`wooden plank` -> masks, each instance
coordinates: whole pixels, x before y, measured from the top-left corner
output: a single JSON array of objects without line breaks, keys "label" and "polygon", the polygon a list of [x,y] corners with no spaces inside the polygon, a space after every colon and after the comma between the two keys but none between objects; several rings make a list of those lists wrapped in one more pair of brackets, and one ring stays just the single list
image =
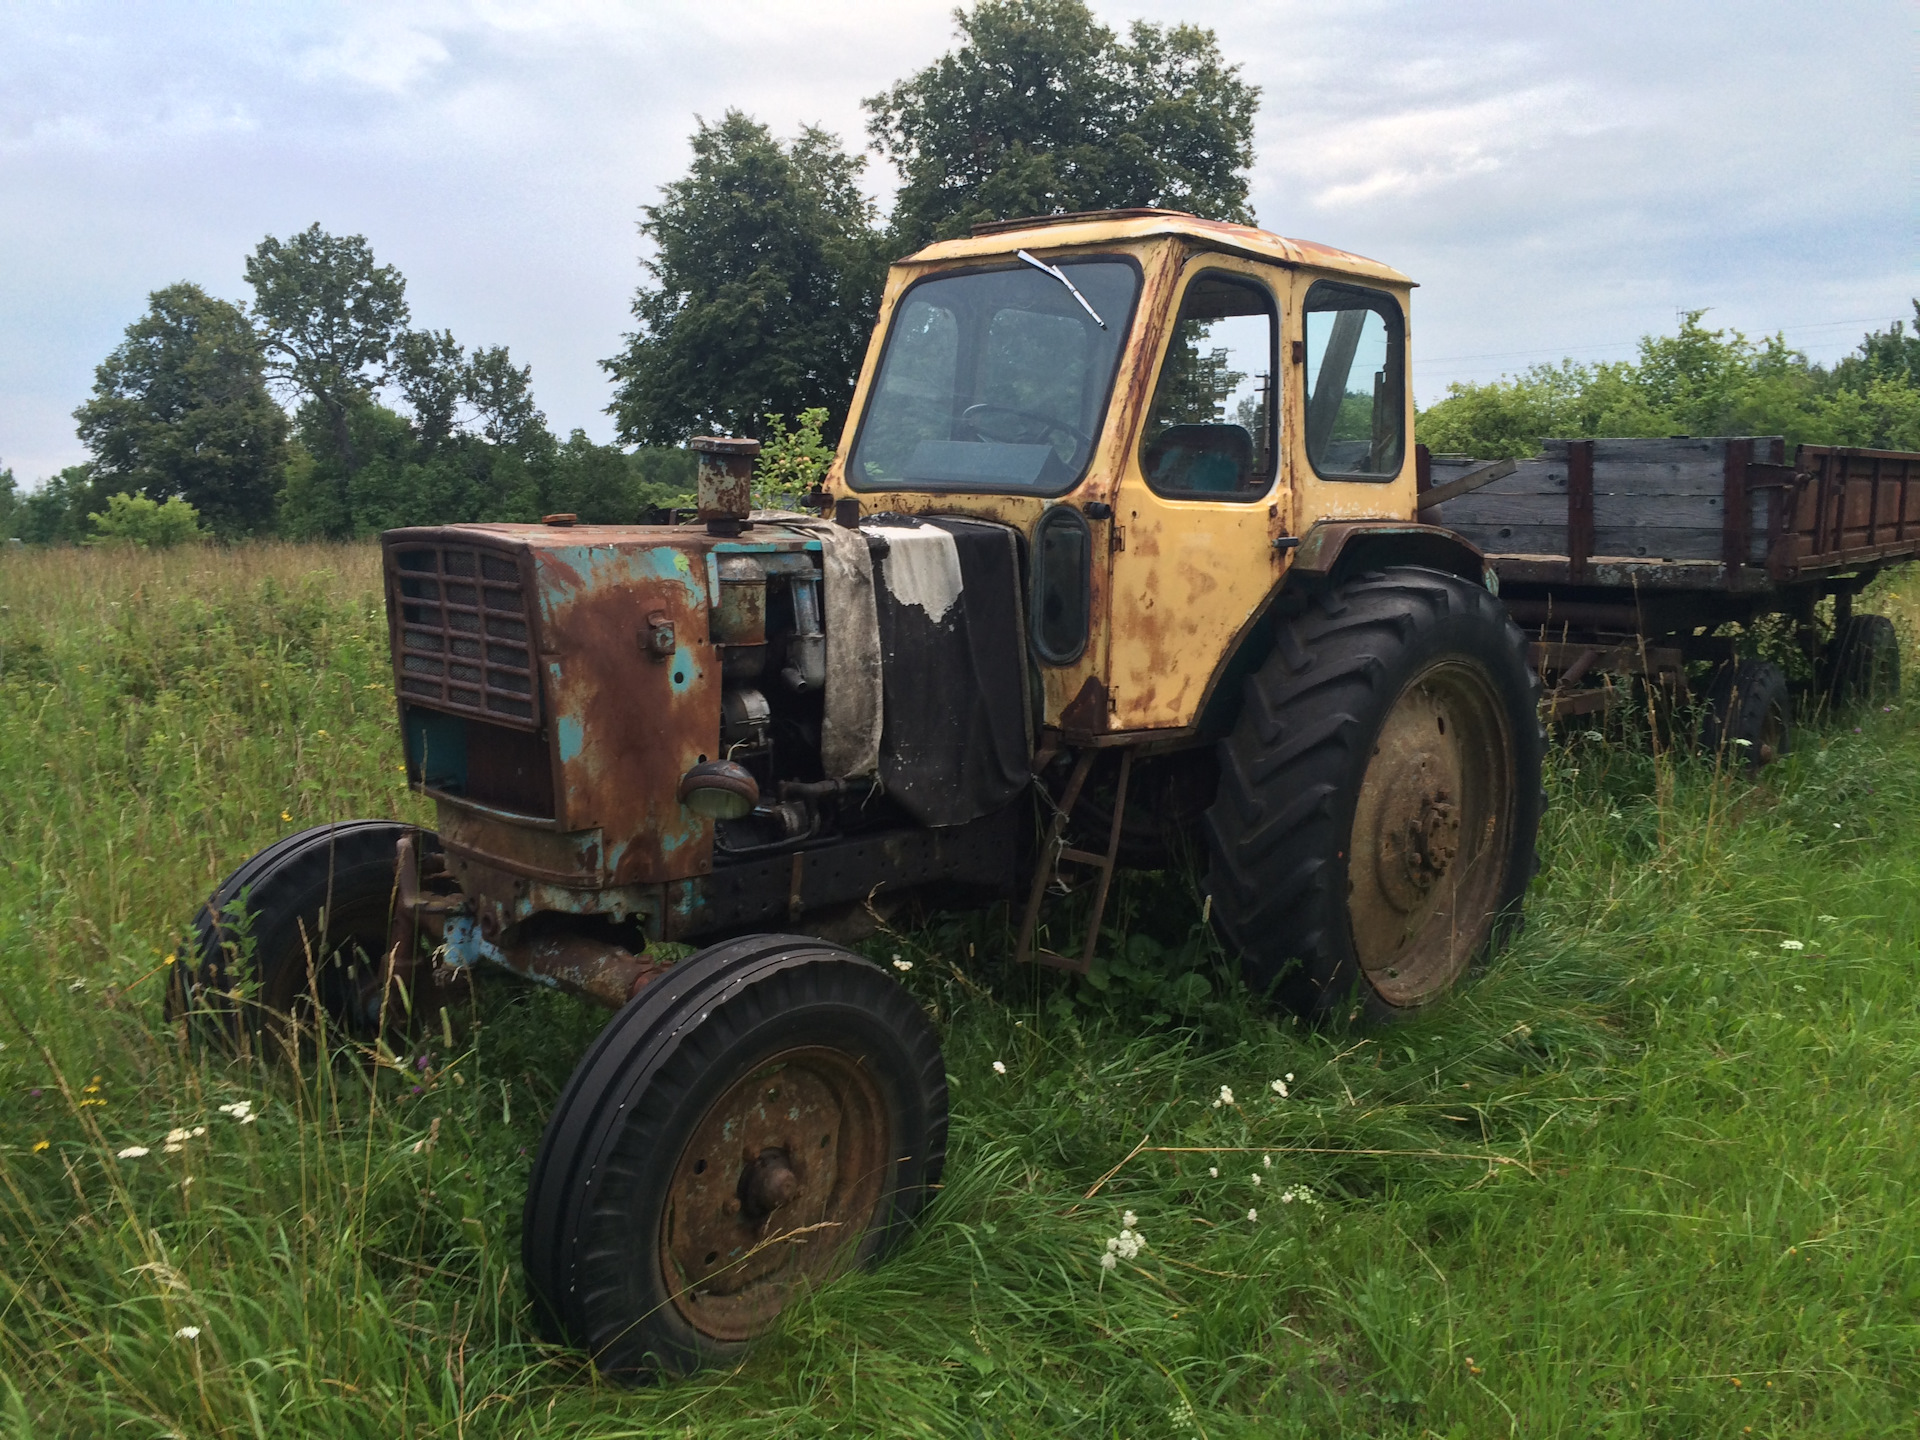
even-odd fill
[{"label": "wooden plank", "polygon": [[1516,460],[1504,459],[1471,470],[1458,478],[1450,480],[1444,485],[1431,488],[1420,500],[1420,509],[1426,510],[1443,504],[1455,498],[1483,488],[1495,482],[1513,475],[1516,469]]},{"label": "wooden plank", "polygon": [[1570,579],[1577,584],[1586,578],[1588,560],[1595,545],[1593,498],[1594,441],[1569,441],[1567,448],[1567,551]]},{"label": "wooden plank", "polygon": [[[1595,561],[1607,558],[1645,560],[1708,561],[1723,564],[1721,532],[1697,527],[1605,527],[1596,527],[1588,559]],[[1447,521],[1449,527],[1489,555],[1571,556],[1564,525],[1465,525]],[[1764,536],[1753,537],[1749,564],[1765,559]]]},{"label": "wooden plank", "polygon": [[1752,545],[1751,507],[1748,502],[1746,469],[1754,448],[1749,441],[1729,440],[1724,446],[1722,518],[1723,522],[1722,557],[1730,581],[1737,582],[1740,571],[1748,560]]}]

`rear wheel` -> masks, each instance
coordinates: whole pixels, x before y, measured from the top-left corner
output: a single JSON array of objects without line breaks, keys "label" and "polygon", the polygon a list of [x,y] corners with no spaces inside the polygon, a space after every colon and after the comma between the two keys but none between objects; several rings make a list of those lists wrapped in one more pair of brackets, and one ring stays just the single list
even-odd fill
[{"label": "rear wheel", "polygon": [[386,956],[395,888],[397,843],[404,837],[424,834],[415,827],[391,821],[361,820],[314,828],[285,838],[255,855],[227,878],[195,916],[176,965],[168,1001],[169,1015],[186,1015],[199,1034],[229,1042],[283,1036],[290,1022],[296,1028],[321,1022],[338,1038],[371,1041],[399,1017],[388,1013]]},{"label": "rear wheel", "polygon": [[1747,659],[1724,664],[1714,676],[1702,731],[1702,747],[1720,763],[1752,774],[1786,753],[1791,745],[1791,694],[1786,673],[1773,662]]},{"label": "rear wheel", "polygon": [[884,972],[848,950],[798,936],[755,936],[718,945],[674,967],[617,1015],[576,1070],[551,1118],[531,1177],[523,1224],[523,1263],[535,1306],[550,1337],[587,1348],[604,1374],[622,1379],[731,1360],[810,1288],[877,1257],[902,1235],[942,1173],[947,1123],[945,1071],[936,1035],[917,1003]]},{"label": "rear wheel", "polygon": [[1845,710],[1861,705],[1884,703],[1898,695],[1900,686],[1900,664],[1899,643],[1892,621],[1884,615],[1864,614],[1851,616],[1828,648],[1824,677],[1829,701],[1836,709]]},{"label": "rear wheel", "polygon": [[1526,663],[1524,640],[1487,591],[1451,575],[1403,567],[1367,575],[1314,598],[1303,615],[1281,625],[1274,654],[1249,682],[1241,717],[1221,749],[1221,790],[1208,815],[1212,916],[1241,959],[1247,982],[1307,1016],[1386,1020],[1407,1014],[1443,995],[1514,916],[1535,867],[1534,842],[1544,802],[1540,781],[1544,736],[1537,714],[1538,681]]}]

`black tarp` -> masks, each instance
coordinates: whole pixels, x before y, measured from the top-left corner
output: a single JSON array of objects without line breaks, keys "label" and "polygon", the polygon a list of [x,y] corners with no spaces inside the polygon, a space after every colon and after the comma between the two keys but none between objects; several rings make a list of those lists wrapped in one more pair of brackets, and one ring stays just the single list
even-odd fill
[{"label": "black tarp", "polygon": [[[957,825],[996,811],[1015,799],[1029,782],[1030,726],[1018,537],[1010,528],[976,520],[884,516],[863,527],[875,539],[877,613],[883,662],[883,724],[879,770],[886,792],[921,823],[931,826]],[[951,535],[959,572],[959,593],[948,602],[938,582],[927,605],[927,552],[921,548],[918,575],[908,575],[907,551],[921,541],[901,533],[924,527]]]}]

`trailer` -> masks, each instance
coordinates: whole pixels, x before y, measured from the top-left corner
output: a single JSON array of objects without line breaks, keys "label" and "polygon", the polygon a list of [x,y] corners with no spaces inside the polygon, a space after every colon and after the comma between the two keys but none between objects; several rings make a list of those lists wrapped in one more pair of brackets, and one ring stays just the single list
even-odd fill
[{"label": "trailer", "polygon": [[[1546,686],[1546,713],[1564,719],[1608,710],[1636,691],[1656,703],[1705,699],[1702,739],[1715,750],[1735,747],[1754,769],[1788,749],[1795,698],[1838,708],[1886,696],[1899,688],[1899,642],[1887,617],[1853,613],[1853,600],[1882,570],[1920,554],[1920,453],[1802,444],[1789,451],[1782,437],[1550,439],[1533,459],[1490,462],[1417,450],[1419,516],[1480,546],[1510,615],[1531,638],[1530,655]],[[1739,653],[1739,637],[1777,615],[1804,666]]]}]

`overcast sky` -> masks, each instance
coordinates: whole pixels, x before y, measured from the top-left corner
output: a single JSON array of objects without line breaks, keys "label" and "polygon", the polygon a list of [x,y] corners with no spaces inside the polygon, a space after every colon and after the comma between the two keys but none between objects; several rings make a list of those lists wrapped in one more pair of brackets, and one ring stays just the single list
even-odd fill
[{"label": "overcast sky", "polygon": [[[415,324],[513,350],[555,430],[612,438],[601,359],[618,349],[639,267],[638,210],[686,168],[692,118],[739,106],[786,134],[811,121],[864,144],[860,102],[952,45],[947,0],[651,0],[647,3],[113,4],[0,8],[0,461],[28,483],[84,458],[70,420],[100,362],[155,288],[183,279],[243,300],[242,260],[264,234],[286,235],[316,221],[335,233],[360,233],[406,276]],[[1395,3],[1391,0],[1093,0],[1105,23],[1193,21],[1214,28],[1225,55],[1263,88],[1252,199],[1262,226],[1381,258],[1420,280],[1414,312],[1416,382],[1423,404],[1454,380],[1491,378],[1542,359],[1626,359],[1642,332],[1672,329],[1677,310],[1710,306],[1712,322],[1786,337],[1819,360],[1847,353],[1865,331],[1910,313],[1920,282],[1916,250],[1916,7],[1908,0],[1831,0],[1827,3]],[[884,202],[896,176],[874,156],[868,182]]]}]

